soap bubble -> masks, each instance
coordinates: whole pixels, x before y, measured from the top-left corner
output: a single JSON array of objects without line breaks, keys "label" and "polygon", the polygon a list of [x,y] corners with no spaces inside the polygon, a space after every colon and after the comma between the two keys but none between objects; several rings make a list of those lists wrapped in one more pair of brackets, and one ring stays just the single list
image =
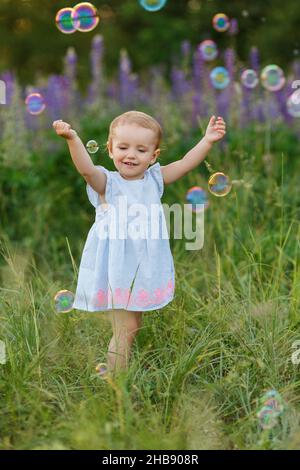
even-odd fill
[{"label": "soap bubble", "polygon": [[96,153],[99,149],[99,145],[95,140],[91,140],[87,142],[86,147],[87,151],[91,154],[92,154]]},{"label": "soap bubble", "polygon": [[199,49],[202,56],[205,61],[210,61],[214,60],[217,56],[218,55],[218,51],[217,46],[215,42],[211,40],[203,40],[199,45]]},{"label": "soap bubble", "polygon": [[93,30],[98,25],[99,21],[99,16],[97,10],[95,6],[88,2],[81,2],[75,6],[72,13],[72,17],[76,22],[76,29],[81,32],[89,32]]},{"label": "soap bubble", "polygon": [[165,5],[167,1],[168,0],[139,0],[140,5],[146,10],[150,12],[154,12],[159,10],[163,8]]},{"label": "soap bubble", "polygon": [[263,406],[267,406],[273,409],[274,415],[278,416],[281,415],[284,409],[284,402],[280,394],[275,390],[268,390],[261,399],[261,403]]},{"label": "soap bubble", "polygon": [[223,32],[228,30],[230,26],[230,21],[227,15],[226,15],[222,13],[218,13],[220,14],[216,14],[213,18],[213,26],[215,30],[219,32]]},{"label": "soap bubble", "polygon": [[33,115],[37,115],[43,112],[46,107],[43,96],[39,93],[30,93],[26,98],[25,102],[27,109],[28,112]]},{"label": "soap bubble", "polygon": [[[201,212],[207,208],[209,204],[209,203],[206,191],[201,188],[202,187],[196,186],[191,187],[186,194],[186,200],[192,205],[191,210],[196,213]],[[197,207],[196,204],[200,205],[204,205],[203,206]]]},{"label": "soap bubble", "polygon": [[208,188],[210,192],[216,196],[220,197],[225,196],[229,193],[232,187],[232,184],[228,176],[221,172],[216,172],[210,176],[208,183]]},{"label": "soap bubble", "polygon": [[245,69],[241,75],[241,81],[244,86],[244,87],[249,88],[251,89],[256,87],[258,85],[259,79],[257,74],[255,70],[251,69],[247,69],[246,71]]},{"label": "soap bubble", "polygon": [[213,69],[210,74],[210,79],[212,84],[214,88],[218,89],[222,89],[226,88],[229,84],[230,83],[230,79],[229,74],[226,68],[222,66],[218,66]]},{"label": "soap bubble", "polygon": [[257,414],[260,424],[263,429],[270,429],[274,427],[277,423],[277,418],[272,408],[268,406],[263,406]]},{"label": "soap bubble", "polygon": [[272,64],[267,66],[262,70],[261,75],[261,80],[262,84],[267,90],[272,91],[277,91],[281,89],[282,89],[286,82],[283,71],[282,70],[279,66]]},{"label": "soap bubble", "polygon": [[287,110],[290,115],[294,117],[300,117],[300,107],[299,92],[298,90],[288,97],[287,102]]},{"label": "soap bubble", "polygon": [[66,313],[71,311],[73,307],[72,308],[74,301],[74,294],[71,292],[67,290],[61,290],[59,291],[58,291],[54,298],[55,303],[55,307],[58,313],[59,312]]},{"label": "soap bubble", "polygon": [[108,373],[108,368],[106,363],[99,363],[95,368],[97,374],[101,376],[106,377]]},{"label": "soap bubble", "polygon": [[75,32],[76,28],[79,24],[78,18],[75,14],[73,8],[71,8],[67,7],[62,9],[57,12],[55,20],[56,21],[56,25],[61,32],[65,34],[70,34]]}]

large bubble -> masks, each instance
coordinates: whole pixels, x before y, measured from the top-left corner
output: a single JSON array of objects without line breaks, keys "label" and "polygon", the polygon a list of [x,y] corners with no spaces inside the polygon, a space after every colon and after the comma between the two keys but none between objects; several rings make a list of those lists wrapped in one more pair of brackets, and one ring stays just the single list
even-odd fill
[{"label": "large bubble", "polygon": [[230,79],[229,74],[226,68],[222,66],[218,66],[213,69],[210,74],[210,79],[212,84],[214,88],[218,89],[222,89],[226,88],[229,84],[230,83]]},{"label": "large bubble", "polygon": [[299,91],[297,90],[288,97],[287,102],[287,110],[290,115],[294,117],[300,117],[300,100]]},{"label": "large bubble", "polygon": [[223,13],[217,13],[213,18],[213,26],[215,30],[219,32],[223,32],[228,30],[230,26],[230,21],[227,15]]},{"label": "large bubble", "polygon": [[81,2],[75,6],[72,13],[72,17],[76,23],[76,29],[81,32],[89,32],[93,30],[97,26],[99,22],[99,16],[97,10],[95,6],[88,2]]},{"label": "large bubble", "polygon": [[255,70],[251,69],[247,69],[246,71],[245,69],[241,75],[241,81],[244,86],[245,87],[251,89],[255,88],[258,84],[259,83],[259,79],[257,74]]},{"label": "large bubble", "polygon": [[74,294],[71,292],[67,290],[61,290],[56,293],[56,294],[54,298],[56,311],[61,313],[65,313],[70,312],[73,308],[74,298]]},{"label": "large bubble", "polygon": [[74,9],[69,7],[65,8],[63,8],[57,12],[55,20],[56,22],[57,27],[62,33],[66,34],[70,34],[75,32],[79,23],[77,15],[74,13]]},{"label": "large bubble", "polygon": [[201,55],[205,61],[211,61],[215,59],[217,57],[218,53],[218,49],[216,43],[212,40],[204,40],[199,44],[199,48]]},{"label": "large bubble", "polygon": [[167,1],[168,0],[139,0],[140,5],[146,10],[150,12],[154,12],[159,10],[163,8],[165,5]]},{"label": "large bubble", "polygon": [[208,183],[208,188],[211,193],[216,196],[221,197],[225,196],[231,191],[232,185],[232,184],[228,176],[221,172],[216,172],[210,176]]},{"label": "large bubble", "polygon": [[191,210],[196,213],[201,212],[207,208],[209,204],[207,194],[205,190],[198,186],[192,186],[194,187],[190,188],[186,194],[186,199],[191,206]]},{"label": "large bubble", "polygon": [[267,66],[262,70],[261,75],[261,80],[262,84],[267,90],[272,91],[277,91],[283,88],[286,82],[284,74],[282,70],[279,66],[272,64]]},{"label": "large bubble", "polygon": [[46,107],[43,96],[39,93],[31,93],[31,94],[27,96],[25,102],[27,109],[28,112],[33,115],[37,115],[42,113]]}]

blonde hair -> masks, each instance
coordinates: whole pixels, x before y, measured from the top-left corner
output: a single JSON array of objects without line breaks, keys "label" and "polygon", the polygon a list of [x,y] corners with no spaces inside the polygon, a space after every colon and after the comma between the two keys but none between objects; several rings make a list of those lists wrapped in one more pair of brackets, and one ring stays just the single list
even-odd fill
[{"label": "blonde hair", "polygon": [[109,133],[108,140],[106,145],[107,149],[111,148],[112,140],[115,128],[120,125],[125,124],[136,124],[142,127],[153,130],[157,137],[156,149],[159,148],[160,143],[162,136],[162,129],[160,125],[154,118],[147,114],[143,112],[133,110],[124,113],[116,117],[111,123],[109,129]]}]

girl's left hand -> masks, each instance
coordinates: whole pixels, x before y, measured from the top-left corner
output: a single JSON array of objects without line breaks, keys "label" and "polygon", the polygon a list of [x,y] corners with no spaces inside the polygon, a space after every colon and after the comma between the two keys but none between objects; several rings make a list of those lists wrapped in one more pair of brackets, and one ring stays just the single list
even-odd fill
[{"label": "girl's left hand", "polygon": [[223,138],[226,133],[226,126],[225,122],[222,117],[218,117],[217,120],[215,116],[212,116],[209,122],[206,130],[205,137],[209,143],[213,143],[218,141]]}]

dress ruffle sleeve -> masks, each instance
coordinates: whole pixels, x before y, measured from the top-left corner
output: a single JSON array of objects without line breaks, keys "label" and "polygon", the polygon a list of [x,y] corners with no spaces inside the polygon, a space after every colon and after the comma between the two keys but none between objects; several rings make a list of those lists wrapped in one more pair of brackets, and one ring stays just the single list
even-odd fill
[{"label": "dress ruffle sleeve", "polygon": [[156,162],[155,164],[151,166],[148,170],[154,180],[155,180],[156,184],[159,194],[160,198],[162,197],[164,190],[164,185],[163,178],[161,170],[161,167],[159,162]]},{"label": "dress ruffle sleeve", "polygon": [[[96,208],[101,204],[101,201],[98,193],[88,184],[87,183],[86,188],[88,198],[91,204]],[[111,179],[109,170],[108,170],[104,167],[96,164],[96,168],[105,173],[107,177],[105,193],[105,197],[106,201],[110,200],[111,184]]]}]

